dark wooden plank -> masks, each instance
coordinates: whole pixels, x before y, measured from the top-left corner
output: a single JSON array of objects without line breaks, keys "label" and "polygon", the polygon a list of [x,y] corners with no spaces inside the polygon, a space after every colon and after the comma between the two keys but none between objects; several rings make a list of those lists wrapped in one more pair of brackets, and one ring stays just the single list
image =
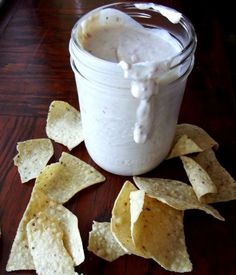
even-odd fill
[{"label": "dark wooden plank", "polygon": [[[0,240],[0,274],[7,274],[5,267],[18,224],[27,205],[33,185],[33,180],[26,184],[21,184],[18,172],[12,160],[16,153],[16,145],[17,141],[46,136],[45,131],[46,117],[49,104],[54,99],[64,100],[78,108],[77,96],[73,73],[70,68],[68,46],[71,28],[79,16],[93,8],[113,1],[98,0],[94,1],[30,0],[9,2],[0,13],[0,177],[0,223],[2,230],[2,236]],[[198,44],[195,67],[189,79],[180,115],[180,122],[194,123],[206,129],[221,145],[216,155],[230,173],[236,178],[235,162],[236,148],[236,113],[234,81],[229,65],[230,61],[226,46],[227,34],[235,34],[232,22],[233,17],[222,17],[222,13],[233,14],[228,6],[208,3],[200,3],[190,0],[169,1],[159,2],[176,8],[187,15],[195,26],[198,37]],[[78,218],[86,256],[86,260],[75,270],[86,275],[100,274],[111,275],[133,274],[137,275],[150,274],[169,274],[153,261],[131,256],[124,256],[112,263],[105,262],[87,251],[88,233],[91,229],[92,220],[109,221],[114,201],[124,181],[131,178],[115,176],[97,167],[87,154],[84,143],[71,152],[100,170],[107,178],[105,183],[99,184],[82,191],[65,204]],[[199,211],[187,211],[185,218],[185,230],[188,249],[194,268],[192,274],[211,275],[236,274],[236,266],[234,257],[236,244],[236,201],[214,205],[226,219],[226,222],[220,222]],[[179,160],[162,164],[148,175],[187,180]],[[57,161],[62,151],[68,151],[65,147],[54,143],[55,154],[51,162]],[[31,271],[18,271],[10,274],[36,274]]]}]

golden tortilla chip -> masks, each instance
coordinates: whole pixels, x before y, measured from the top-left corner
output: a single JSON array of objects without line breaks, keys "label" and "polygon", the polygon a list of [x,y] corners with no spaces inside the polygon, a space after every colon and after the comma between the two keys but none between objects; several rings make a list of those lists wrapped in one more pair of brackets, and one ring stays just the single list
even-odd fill
[{"label": "golden tortilla chip", "polygon": [[127,181],[126,181],[123,186],[115,201],[112,211],[111,226],[111,230],[114,236],[117,241],[125,251],[129,254],[134,254],[138,255],[136,252],[136,250],[131,237],[130,226],[131,228],[130,213],[130,197],[129,197],[131,192],[137,190],[137,189],[131,182]]},{"label": "golden tortilla chip", "polygon": [[43,139],[33,139],[22,142],[18,142],[17,145],[17,149],[18,153],[14,158],[14,163],[18,168],[18,170],[20,174],[21,182],[24,183],[32,179],[36,178],[46,165],[52,156],[54,152],[52,143],[49,139],[45,138],[41,138]]},{"label": "golden tortilla chip", "polygon": [[236,199],[236,182],[228,172],[227,172],[225,168],[223,168],[216,158],[214,151],[210,149],[201,153],[194,157],[193,158],[208,174],[213,182],[216,186],[217,190],[217,193],[211,194],[207,194],[201,199],[206,203],[211,203],[227,201],[234,200]]},{"label": "golden tortilla chip", "polygon": [[64,203],[74,196],[78,192],[85,188],[97,183],[104,181],[105,177],[94,168],[78,158],[71,155],[67,153],[63,152],[60,159],[58,163],[54,163],[46,167],[37,178],[35,184],[35,188],[42,191],[48,195],[51,199],[59,203]]},{"label": "golden tortilla chip", "polygon": [[82,124],[80,114],[80,112],[66,102],[62,101],[53,101],[50,105],[47,119],[46,130],[47,136],[57,142],[67,146],[69,150],[71,150],[78,145],[83,141]]},{"label": "golden tortilla chip", "polygon": [[201,128],[195,125],[189,124],[179,124],[176,128],[176,132],[172,148],[167,158],[168,159],[181,156],[186,155],[193,153],[198,153],[210,148],[218,148],[218,144],[213,138],[209,136],[207,132]]},{"label": "golden tortilla chip", "polygon": [[27,239],[26,230],[26,226],[28,222],[36,216],[39,211],[44,212],[49,216],[60,221],[62,228],[64,232],[64,239],[65,245],[73,259],[75,265],[80,264],[84,259],[84,254],[80,234],[78,228],[78,224],[76,216],[64,207],[52,201],[42,192],[38,190],[35,193],[35,189],[32,193],[30,200],[21,220],[18,227],[9,258],[6,269],[7,271],[22,270],[30,270],[35,269],[32,257],[30,253]]},{"label": "golden tortilla chip", "polygon": [[134,181],[140,190],[144,190],[149,196],[155,198],[160,201],[176,209],[180,210],[197,209],[202,210],[220,220],[224,220],[224,218],[220,215],[218,211],[211,206],[203,203],[198,200],[192,186],[186,184],[180,181],[170,180],[168,179],[152,178],[134,177]]},{"label": "golden tortilla chip", "polygon": [[67,274],[70,275],[79,274],[74,271],[73,261],[64,246],[63,241],[63,232],[58,221],[54,219],[49,217],[44,213],[40,212],[28,223],[26,227],[29,246],[30,251],[33,258],[34,266],[35,264],[37,274],[54,274],[63,275]]},{"label": "golden tortilla chip", "polygon": [[174,145],[171,150],[170,154],[168,155],[167,159],[169,159],[181,156],[186,155],[197,152],[199,152],[203,151],[193,140],[186,135],[184,134],[177,139],[176,137],[174,143]]},{"label": "golden tortilla chip", "polygon": [[[131,236],[132,238],[133,227],[136,222],[138,219],[143,209],[144,202],[145,198],[145,191],[141,190],[135,190],[137,191],[132,191],[130,194],[130,213],[131,226],[130,228],[131,232]],[[134,240],[133,241],[134,243]]]},{"label": "golden tortilla chip", "polygon": [[99,222],[93,221],[92,231],[90,232],[89,233],[89,239],[88,250],[92,252],[96,255],[110,262],[115,260],[121,256],[126,254],[126,252],[119,244],[114,237],[111,231],[111,226],[109,222]]},{"label": "golden tortilla chip", "polygon": [[213,182],[205,170],[195,161],[191,158],[190,157],[182,156],[181,158],[183,165],[193,189],[199,200],[205,195],[211,193],[216,193],[217,191],[216,185]]},{"label": "golden tortilla chip", "polygon": [[132,230],[131,234],[136,250],[146,258],[151,258],[161,265],[166,270],[178,272],[190,272],[192,269],[192,265],[186,248],[183,223],[183,211],[180,211],[160,202],[157,200],[146,195],[143,201],[143,197],[138,194],[143,191],[133,191],[130,196],[132,206],[133,203],[137,204],[140,197],[141,199],[141,205],[138,209],[138,215],[134,214],[136,217],[132,226]]},{"label": "golden tortilla chip", "polygon": [[63,206],[52,201],[49,202],[49,207],[47,207],[41,212],[44,213],[49,217],[51,217],[57,220],[60,224],[60,226],[63,231],[63,237],[64,245],[67,250],[72,258],[75,266],[79,265],[83,262],[85,258],[82,241],[81,238],[78,226],[78,220],[76,216],[70,211]]},{"label": "golden tortilla chip", "polygon": [[44,208],[48,207],[49,201],[47,197],[43,193],[39,192],[37,194],[33,193],[27,207],[19,224],[13,244],[11,250],[6,269],[8,271],[20,270],[35,269],[32,257],[29,250],[26,232],[26,226],[29,221],[34,218],[39,211],[44,209]]}]

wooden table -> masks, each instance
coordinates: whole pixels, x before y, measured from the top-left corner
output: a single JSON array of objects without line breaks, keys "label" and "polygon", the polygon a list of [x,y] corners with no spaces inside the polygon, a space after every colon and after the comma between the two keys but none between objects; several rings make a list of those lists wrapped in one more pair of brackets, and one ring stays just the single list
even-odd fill
[{"label": "wooden table", "polygon": [[[46,137],[45,130],[46,117],[49,105],[52,100],[64,100],[78,108],[78,102],[74,78],[69,62],[68,44],[72,27],[80,15],[95,7],[113,1],[59,0],[46,0],[7,1],[0,11],[0,200],[0,221],[2,232],[0,243],[0,274],[7,274],[5,268],[11,247],[17,228],[28,202],[34,182],[21,184],[18,172],[12,160],[16,153],[16,142],[33,138]],[[235,162],[236,156],[236,114],[235,93],[233,93],[233,84],[234,65],[229,57],[233,50],[230,44],[236,33],[233,27],[233,9],[204,2],[204,6],[196,1],[162,1],[158,2],[178,9],[191,19],[195,27],[198,38],[195,67],[189,79],[180,115],[180,122],[194,123],[208,131],[221,145],[216,155],[224,167],[236,178]],[[100,170],[107,178],[106,182],[83,190],[65,205],[78,216],[80,229],[87,259],[75,270],[86,275],[100,274],[119,275],[170,274],[153,261],[133,256],[124,256],[111,263],[104,261],[87,251],[88,236],[93,220],[102,221],[109,221],[114,201],[124,181],[129,178],[112,175],[97,167],[89,157],[83,144],[71,152]],[[231,275],[236,274],[236,201],[214,205],[225,218],[226,222],[221,222],[200,211],[192,210],[187,211],[184,219],[187,246],[193,265],[193,274],[218,274]],[[170,167],[163,163],[149,175],[168,176],[172,178],[186,180],[184,172],[177,166]],[[55,153],[52,162],[57,161],[62,151],[67,151],[65,147],[54,143]],[[36,274],[29,271],[18,271],[11,274]],[[225,14],[221,20],[219,14]]]}]

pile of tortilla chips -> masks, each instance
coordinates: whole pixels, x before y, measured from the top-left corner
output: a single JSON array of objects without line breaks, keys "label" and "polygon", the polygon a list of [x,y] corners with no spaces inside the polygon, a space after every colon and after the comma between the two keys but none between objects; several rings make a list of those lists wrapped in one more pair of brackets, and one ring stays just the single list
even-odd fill
[{"label": "pile of tortilla chips", "polygon": [[[212,148],[218,149],[218,144],[202,129],[194,125],[186,124],[177,125],[177,131],[173,146],[167,159],[175,157],[180,157],[188,177],[191,185],[183,182],[169,179],[136,177],[133,177],[135,183],[139,189],[138,189],[129,181],[125,182],[114,204],[110,223],[99,223],[102,228],[106,226],[106,230],[100,230],[94,226],[89,236],[89,244],[88,249],[100,257],[109,261],[113,260],[125,254],[132,254],[146,258],[151,258],[168,271],[183,272],[191,272],[192,266],[185,242],[183,218],[185,210],[194,209],[202,210],[216,218],[223,221],[224,219],[217,210],[207,203],[226,201],[236,199],[236,182],[224,168],[219,163]],[[117,245],[113,244],[116,239]],[[99,224],[95,221],[94,225]]]},{"label": "pile of tortilla chips", "polygon": [[[84,253],[83,246],[79,230],[77,217],[62,205],[75,195],[76,193],[89,186],[105,180],[104,176],[89,165],[76,157],[64,152],[58,162],[45,166],[53,154],[53,147],[51,141],[46,139],[37,139],[19,142],[17,146],[18,153],[14,160],[15,165],[18,167],[22,183],[34,178],[36,179],[30,200],[18,227],[9,258],[6,269],[7,271],[22,270],[35,270],[39,274],[77,274],[74,270],[74,266],[81,264],[84,260]],[[55,140],[63,142],[71,149],[76,144],[80,143],[81,139],[76,140],[74,137],[78,133],[77,124],[79,117],[78,112],[66,102],[56,101],[51,103],[47,126],[47,130],[53,136],[52,131],[48,130],[53,126],[54,131],[58,132]],[[69,137],[65,138],[65,132],[59,130],[65,122],[65,129],[72,116],[74,118],[75,128],[74,132],[71,122],[68,127],[70,128]],[[54,114],[56,118],[56,122],[52,122]],[[80,137],[83,135],[80,130]]]},{"label": "pile of tortilla chips", "polygon": [[[217,160],[213,150],[218,148],[218,143],[202,129],[194,125],[188,124],[179,124],[177,128],[174,142],[167,159],[180,157],[190,183],[168,179],[137,177],[133,177],[136,186],[129,181],[125,182],[115,201],[110,222],[93,222],[92,230],[89,234],[88,250],[108,261],[113,261],[123,255],[132,254],[156,261],[160,265],[167,270],[177,272],[191,272],[192,266],[185,242],[184,227],[184,211],[192,209],[198,209],[222,221],[225,220],[216,209],[208,204],[236,199],[236,182]],[[47,165],[53,153],[53,147],[50,139],[36,139],[17,143],[18,154],[13,160],[20,174],[22,184],[36,177],[30,200],[18,228],[12,247],[6,271],[36,269],[37,274],[77,274],[73,267],[78,265],[84,261],[84,250],[78,227],[77,217],[62,205],[82,189],[105,180],[103,176],[91,166],[76,157],[64,152],[58,162]],[[83,141],[82,126],[79,112],[67,103],[62,101],[53,101],[50,106],[47,120],[46,131],[48,137],[66,146],[70,150]]]},{"label": "pile of tortilla chips", "polygon": [[[213,149],[218,149],[219,145],[202,129],[194,125],[188,124],[179,124],[177,128],[174,144],[168,158],[174,157],[180,157],[189,180],[197,197],[200,202],[211,203],[227,201],[236,199],[236,181],[231,176],[220,164],[217,159]],[[192,145],[190,146],[186,145],[185,141],[182,142],[184,136],[190,141],[187,143]],[[197,150],[195,145],[199,148]]]},{"label": "pile of tortilla chips", "polygon": [[[78,265],[84,261],[84,254],[83,247],[78,227],[77,217],[61,204],[66,202],[78,192],[83,189],[91,185],[106,180],[103,176],[91,166],[79,159],[67,153],[63,152],[61,157],[58,163],[54,163],[45,167],[36,179],[30,200],[18,228],[12,247],[7,266],[7,271],[35,269],[40,274],[47,274],[56,269],[56,274],[74,274],[74,266]],[[54,264],[49,264],[52,260]]]}]

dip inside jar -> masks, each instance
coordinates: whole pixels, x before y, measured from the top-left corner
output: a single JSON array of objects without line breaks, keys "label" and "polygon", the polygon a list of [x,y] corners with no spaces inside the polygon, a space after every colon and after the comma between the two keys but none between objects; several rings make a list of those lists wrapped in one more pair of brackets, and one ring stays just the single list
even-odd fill
[{"label": "dip inside jar", "polygon": [[[93,14],[83,22],[81,30],[78,34],[78,39],[83,49],[92,55],[100,59],[119,64],[122,68],[124,72],[124,77],[131,79],[131,85],[130,90],[133,96],[140,99],[140,103],[136,113],[136,121],[134,127],[133,136],[135,143],[145,143],[149,136],[151,131],[153,121],[152,108],[152,96],[158,92],[157,86],[161,80],[166,77],[170,66],[170,62],[174,56],[181,52],[181,47],[177,40],[170,35],[165,29],[156,29],[146,28],[137,22],[132,18],[126,14],[115,9],[108,8]],[[177,70],[174,74],[168,76],[169,79],[178,77]]]},{"label": "dip inside jar", "polygon": [[136,4],[123,2],[100,7],[87,13],[78,20],[72,30],[69,47],[71,58],[71,65],[75,75],[82,121],[85,146],[90,156],[100,167],[114,174],[129,176],[142,174],[151,170],[161,163],[168,153],[174,138],[177,121],[187,79],[193,67],[194,61],[194,53],[196,45],[196,37],[193,26],[183,15],[172,9],[159,5],[151,3]]}]

